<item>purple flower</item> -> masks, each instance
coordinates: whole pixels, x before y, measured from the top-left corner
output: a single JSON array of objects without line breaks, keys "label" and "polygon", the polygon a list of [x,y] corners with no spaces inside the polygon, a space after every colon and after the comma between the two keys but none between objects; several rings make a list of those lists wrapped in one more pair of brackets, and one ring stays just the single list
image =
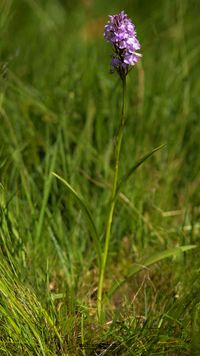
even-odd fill
[{"label": "purple flower", "polygon": [[113,47],[114,53],[112,56],[111,66],[113,67],[112,72],[117,70],[122,79],[126,76],[129,70],[129,66],[132,66],[136,64],[138,60],[142,55],[136,51],[140,49],[140,44],[136,36],[135,26],[124,12],[123,10],[118,14],[113,16],[109,16],[109,20],[105,28],[104,36],[107,42],[111,43]]}]

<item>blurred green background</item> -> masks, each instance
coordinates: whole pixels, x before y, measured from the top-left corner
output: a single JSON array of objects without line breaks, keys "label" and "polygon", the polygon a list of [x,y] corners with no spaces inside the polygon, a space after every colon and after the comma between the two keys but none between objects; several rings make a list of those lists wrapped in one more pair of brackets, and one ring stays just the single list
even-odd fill
[{"label": "blurred green background", "polygon": [[[200,120],[200,74],[199,65],[200,43],[200,26],[198,16],[200,5],[199,0],[139,0],[110,2],[103,0],[66,1],[62,0],[0,0],[0,199],[1,215],[0,237],[3,281],[7,284],[6,269],[17,279],[23,296],[23,288],[29,288],[51,315],[62,335],[66,329],[66,312],[77,318],[75,310],[81,305],[92,306],[91,315],[95,315],[93,291],[97,284],[96,257],[86,222],[80,208],[69,193],[50,173],[55,171],[69,181],[75,189],[83,195],[93,212],[98,231],[103,238],[109,194],[113,173],[113,140],[118,128],[121,103],[121,87],[119,77],[109,73],[111,47],[103,38],[104,26],[109,16],[124,9],[136,26],[137,34],[141,47],[142,59],[128,77],[127,104],[127,118],[120,169],[121,176],[145,153],[163,143],[168,145],[152,157],[141,167],[122,190],[115,212],[107,277],[107,285],[124,274],[132,263],[144,256],[180,245],[199,243],[200,226],[199,222],[200,210]],[[140,276],[114,299],[109,310],[110,316],[123,305],[120,311],[122,320],[127,320],[127,315],[142,315],[150,323],[173,310],[169,324],[164,327],[171,327],[172,319],[182,320],[177,332],[181,342],[177,344],[183,355],[188,354],[191,340],[197,340],[190,333],[192,320],[196,323],[199,288],[196,284],[199,267],[199,254],[197,249],[189,254],[165,262]],[[4,300],[2,336],[13,338],[13,325],[9,318],[12,312]],[[132,311],[129,302],[120,302],[127,296],[131,298],[140,290]],[[45,339],[50,351],[52,343],[48,334]],[[68,309],[54,305],[53,297]],[[29,307],[35,309],[34,302],[28,299]],[[20,326],[20,322],[15,314],[12,319]],[[24,334],[24,346],[29,336]],[[76,348],[79,343],[74,335]],[[67,291],[73,295],[72,302]],[[16,349],[8,352],[23,352]],[[15,301],[13,293],[10,298]]]}]

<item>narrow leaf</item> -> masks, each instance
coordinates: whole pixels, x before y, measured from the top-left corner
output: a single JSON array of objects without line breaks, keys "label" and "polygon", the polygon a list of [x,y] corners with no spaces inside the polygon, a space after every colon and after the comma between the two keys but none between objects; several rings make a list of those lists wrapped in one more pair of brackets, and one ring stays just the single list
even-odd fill
[{"label": "narrow leaf", "polygon": [[166,146],[166,144],[163,144],[144,155],[127,173],[121,178],[117,188],[116,194],[118,193],[122,186],[131,176],[140,165],[142,165],[142,163],[150,157],[156,152]]},{"label": "narrow leaf", "polygon": [[110,298],[115,292],[120,287],[136,274],[146,268],[153,264],[154,264],[166,258],[171,257],[180,253],[183,252],[196,248],[196,245],[185,245],[187,246],[182,246],[163,251],[155,254],[147,258],[143,261],[133,266],[127,276],[127,277],[118,282],[114,283],[109,292],[108,292],[106,297]]},{"label": "narrow leaf", "polygon": [[97,251],[99,262],[100,264],[101,258],[101,247],[99,238],[95,224],[91,213],[87,205],[84,200],[75,190],[66,180],[54,172],[52,172],[53,175],[65,185],[70,193],[72,193],[75,198],[79,204],[79,205],[82,209],[89,224],[91,235],[94,241],[95,247]]}]

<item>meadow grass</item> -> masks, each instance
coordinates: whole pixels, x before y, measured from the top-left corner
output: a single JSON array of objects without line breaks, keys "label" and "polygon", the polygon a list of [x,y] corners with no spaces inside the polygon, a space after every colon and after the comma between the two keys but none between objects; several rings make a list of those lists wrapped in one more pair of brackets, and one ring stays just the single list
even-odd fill
[{"label": "meadow grass", "polygon": [[[200,51],[198,12],[200,8],[198,0],[142,0],[109,2],[105,1],[17,0],[1,0],[0,5],[0,236],[0,354],[5,355],[200,355],[199,335],[200,331],[199,237],[200,195],[200,143],[199,102],[200,83],[198,62]],[[98,235],[103,242],[114,169],[113,141],[118,128],[121,103],[121,87],[119,77],[109,74],[110,48],[103,40],[103,28],[109,14],[114,14],[123,8],[133,20],[142,46],[143,59],[127,77],[127,110],[119,173],[122,178],[148,152],[163,144],[167,145],[153,155],[120,187],[114,215],[103,291],[106,303],[104,324],[99,323],[97,317],[98,251],[85,204],[92,213]],[[153,256],[165,254],[165,250],[178,252],[173,256],[152,265]],[[54,176],[52,172],[64,178],[76,192],[77,199],[67,186]],[[175,248],[187,245],[197,245],[195,249],[182,253]],[[140,268],[145,263],[148,267]]]}]

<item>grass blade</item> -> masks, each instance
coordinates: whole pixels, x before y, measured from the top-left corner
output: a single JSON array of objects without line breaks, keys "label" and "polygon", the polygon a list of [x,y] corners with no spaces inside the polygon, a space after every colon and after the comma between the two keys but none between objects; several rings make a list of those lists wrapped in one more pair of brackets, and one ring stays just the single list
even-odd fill
[{"label": "grass blade", "polygon": [[[39,240],[41,235],[44,222],[45,214],[45,213],[47,209],[48,201],[51,188],[52,180],[52,175],[48,173],[48,175],[45,180],[44,184],[44,188],[42,202],[41,208],[40,212],[37,226],[36,231],[36,238],[37,242]],[[58,145],[56,142],[56,144],[53,151],[52,157],[49,157],[50,163],[50,167],[49,171],[51,172],[54,168],[55,167],[57,154]]]},{"label": "grass blade", "polygon": [[96,250],[97,250],[99,264],[101,260],[101,248],[100,241],[95,224],[91,213],[87,205],[84,200],[74,189],[66,180],[54,172],[51,173],[66,186],[69,192],[73,194],[79,205],[82,209],[87,220],[89,224],[91,235],[93,239]]}]

